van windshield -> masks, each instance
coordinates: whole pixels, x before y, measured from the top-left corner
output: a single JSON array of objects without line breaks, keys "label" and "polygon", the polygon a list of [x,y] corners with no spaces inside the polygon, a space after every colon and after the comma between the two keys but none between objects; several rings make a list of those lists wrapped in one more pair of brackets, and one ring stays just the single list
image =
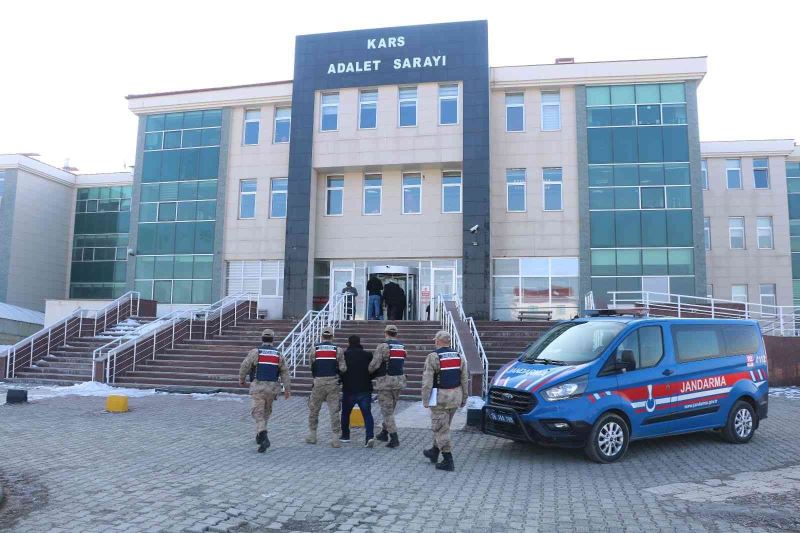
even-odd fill
[{"label": "van windshield", "polygon": [[522,362],[564,365],[569,364],[582,364],[596,359],[606,348],[625,326],[624,322],[601,320],[603,321],[567,322],[555,326],[524,352],[521,359]]}]

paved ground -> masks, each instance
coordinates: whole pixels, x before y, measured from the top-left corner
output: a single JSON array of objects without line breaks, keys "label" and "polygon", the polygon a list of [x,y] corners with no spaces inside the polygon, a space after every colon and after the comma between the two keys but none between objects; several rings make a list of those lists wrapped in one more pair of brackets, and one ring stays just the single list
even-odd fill
[{"label": "paved ground", "polygon": [[[455,433],[456,473],[437,472],[419,452],[431,439],[427,429],[402,428],[400,449],[363,449],[355,432],[354,442],[340,449],[302,444],[306,415],[305,399],[295,398],[277,403],[270,434],[274,447],[257,455],[247,403],[228,398],[201,400],[171,394],[130,399],[132,412],[120,415],[102,413],[104,399],[72,396],[40,400],[24,406],[0,405],[0,484],[5,484],[9,499],[0,511],[0,529],[56,533],[60,531],[287,531],[607,531],[773,531],[800,530],[800,399],[773,397],[769,417],[749,445],[734,446],[705,434],[634,443],[622,463],[605,465],[590,464],[579,451],[545,449],[517,444],[466,430]],[[327,437],[327,423],[322,422],[320,436]]]}]

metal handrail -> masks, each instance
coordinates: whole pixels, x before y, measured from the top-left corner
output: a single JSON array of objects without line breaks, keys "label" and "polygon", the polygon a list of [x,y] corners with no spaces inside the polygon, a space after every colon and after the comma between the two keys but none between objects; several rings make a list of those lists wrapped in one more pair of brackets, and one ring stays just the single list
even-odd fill
[{"label": "metal handrail", "polygon": [[[61,338],[61,345],[65,343],[75,332],[79,338],[83,330],[83,319],[93,320],[92,336],[97,335],[99,316],[103,317],[104,330],[108,325],[108,315],[111,311],[116,309],[116,320],[119,320],[121,310],[127,301],[131,301],[130,310],[133,316],[133,300],[136,299],[136,316],[140,308],[140,293],[136,291],[129,291],[111,302],[101,309],[91,310],[79,307],[63,319],[21,340],[3,352],[6,359],[6,376],[10,379],[15,376],[17,365],[17,352],[24,350],[29,343],[30,347],[28,365],[33,366],[35,346],[36,342],[47,337],[46,351],[39,356],[46,357],[51,354],[51,346],[54,333]],[[77,324],[70,326],[70,322],[77,320]],[[63,332],[57,331],[63,327]]]},{"label": "metal handrail", "polygon": [[610,301],[607,308],[614,309],[630,307],[641,307],[650,316],[665,316],[682,318],[689,317],[700,317],[738,319],[749,319],[758,321],[764,334],[776,336],[800,336],[800,315],[796,306],[777,306],[713,298],[647,291],[609,291]]},{"label": "metal handrail", "polygon": [[[460,297],[456,294],[449,296],[454,303],[458,312],[459,319],[467,324],[469,328],[470,334],[481,359],[482,367],[482,394],[484,398],[488,390],[488,378],[489,366],[488,357],[486,353],[476,325],[474,319],[470,316],[466,316]],[[445,320],[448,320],[448,325],[452,326],[452,331],[448,329],[452,338],[454,330],[458,336],[454,323],[450,322],[455,320],[444,304],[445,300],[443,295],[437,295],[437,308],[439,308],[439,316],[443,327],[445,327]],[[459,335],[458,342],[462,350],[463,345]],[[449,315],[449,319],[446,319],[444,315]]]}]

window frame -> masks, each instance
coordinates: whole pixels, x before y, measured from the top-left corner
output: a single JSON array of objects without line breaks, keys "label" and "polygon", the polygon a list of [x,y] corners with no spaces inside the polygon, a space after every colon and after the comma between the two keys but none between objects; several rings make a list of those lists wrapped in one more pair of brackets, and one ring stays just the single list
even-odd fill
[{"label": "window frame", "polygon": [[708,173],[707,159],[703,158],[705,159],[701,159],[701,178],[702,182],[701,184],[702,190],[709,190]]},{"label": "window frame", "polygon": [[[527,168],[506,168],[506,213],[523,213],[527,212]],[[515,209],[510,209],[510,191],[512,187],[521,187],[522,187],[523,208],[521,210]],[[509,171],[521,171],[523,176],[523,182],[509,182]]]},{"label": "window frame", "polygon": [[[726,186],[727,190],[742,190],[743,188],[742,172],[741,167],[741,158],[732,158],[730,159],[726,159]],[[738,171],[738,187],[730,187],[730,171]],[[730,167],[729,164],[733,162],[737,162],[737,167]]]},{"label": "window frame", "polygon": [[[734,250],[747,250],[746,237],[746,222],[745,217],[739,216],[735,216],[733,217],[728,217],[729,248],[729,249]],[[742,246],[740,247],[733,247],[733,230],[741,230]],[[733,220],[741,220],[741,226],[735,228],[730,225]]]},{"label": "window frame", "polygon": [[[378,104],[379,92],[377,88],[366,88],[364,89],[360,89],[358,95],[358,130],[374,130],[378,128]],[[363,108],[364,104],[375,105],[375,125],[371,127],[365,127],[361,125]],[[375,98],[374,102],[366,102],[362,101],[362,97],[366,94],[374,94]],[[337,115],[337,127],[338,125],[338,113]]]},{"label": "window frame", "polygon": [[[769,168],[769,158],[753,158],[753,186],[755,190],[767,190],[771,189],[771,182]],[[756,181],[756,171],[765,171],[766,177],[766,187],[759,187]],[[766,161],[766,166],[756,166],[756,161]]]},{"label": "window frame", "polygon": [[[291,137],[291,106],[276,106],[274,109],[273,140],[273,144],[289,144]],[[289,138],[285,141],[277,141],[277,126],[279,121],[282,122],[288,122],[290,131]],[[289,118],[287,119],[284,118],[280,119],[278,117],[278,112],[284,109],[289,109]]]},{"label": "window frame", "polygon": [[[460,94],[460,85],[457,83],[454,84],[450,83],[445,84],[439,84],[438,87],[437,101],[438,105],[438,126],[454,126],[460,124],[460,112],[459,108]],[[442,123],[442,104],[443,100],[455,100],[456,104],[456,118],[455,122]],[[441,93],[441,89],[445,87],[456,87],[456,96],[443,96]]]},{"label": "window frame", "polygon": [[[245,108],[244,113],[244,118],[242,136],[242,146],[258,146],[260,143],[260,132],[261,112],[261,108]],[[257,125],[256,132],[256,143],[250,143],[246,142],[247,138],[247,125],[254,123]],[[258,112],[258,119],[248,119],[247,116],[248,112]]]},{"label": "window frame", "polygon": [[[638,353],[637,368],[628,372],[634,372],[640,370],[645,370],[658,367],[664,359],[666,351],[664,328],[659,324],[651,324],[649,325],[643,325],[631,331],[620,341],[612,352],[609,361],[604,365],[613,364],[613,362],[616,358],[617,354],[627,340],[633,335],[637,335]],[[645,367],[638,366],[641,361],[641,344],[639,334],[640,331],[646,328],[655,328],[659,331],[661,343],[661,348],[662,352],[660,358],[652,365]]]},{"label": "window frame", "polygon": [[[459,214],[463,213],[463,172],[460,170],[451,170],[449,171],[443,171],[441,175],[441,214]],[[449,211],[445,210],[445,188],[454,188],[459,187],[459,211]],[[459,181],[458,185],[454,184],[445,184],[444,179],[447,177],[456,177],[452,175],[458,173]]]},{"label": "window frame", "polygon": [[[383,186],[383,175],[379,173],[371,173],[367,174],[364,174],[362,178],[362,216],[378,216],[382,215],[382,204],[383,196],[382,192]],[[367,190],[378,190],[379,195],[378,213],[367,213],[366,210]],[[366,179],[377,177],[381,180],[381,185],[366,185]]]},{"label": "window frame", "polygon": [[[749,289],[748,284],[731,284],[731,291],[730,289],[731,298],[730,298],[732,302],[741,303],[748,303],[749,299]],[[734,287],[744,287],[744,299],[738,299],[734,294]]]},{"label": "window frame", "polygon": [[[253,178],[247,179],[240,179],[238,219],[241,220],[251,220],[256,218],[257,208],[257,198],[258,180]],[[253,212],[252,216],[243,217],[242,214],[243,200],[245,196],[253,196]],[[242,190],[245,183],[255,183],[255,190],[246,192]]]},{"label": "window frame", "polygon": [[[330,92],[320,92],[320,108],[319,131],[322,132],[334,132],[339,131],[339,109],[341,94],[337,91]],[[323,124],[325,114],[324,111],[326,107],[332,107],[336,109],[336,127],[332,129],[324,129]],[[335,104],[328,104],[324,103],[325,96],[336,96],[337,100]]]},{"label": "window frame", "polygon": [[[344,181],[344,175],[340,174],[334,174],[330,175],[326,175],[325,212],[324,216],[333,217],[337,217],[344,216],[344,190],[345,186]],[[330,200],[330,193],[337,190],[342,192],[341,197],[340,213],[329,213]],[[330,186],[330,179],[342,179],[342,186]]]},{"label": "window frame", "polygon": [[[758,216],[756,219],[756,238],[757,248],[766,250],[770,249],[774,249],[774,235],[773,216]],[[768,228],[769,236],[769,246],[761,246],[761,232],[763,228],[759,224],[763,219],[769,222]]]},{"label": "window frame", "polygon": [[[525,100],[525,91],[520,92],[508,92],[504,94],[505,102],[505,131],[509,133],[526,133]],[[522,125],[520,130],[509,130],[509,108],[521,108],[522,112]],[[509,104],[508,99],[511,96],[522,96],[522,104]]]},{"label": "window frame", "polygon": [[711,241],[711,222],[710,217],[704,217],[704,238],[705,250],[709,252],[712,248]]},{"label": "window frame", "polygon": [[[269,214],[268,218],[273,219],[284,219],[288,216],[275,216],[273,212],[274,203],[276,195],[281,195],[285,197],[283,201],[285,205],[284,210],[288,213],[288,178],[282,177],[274,177],[270,179],[270,193]],[[284,180],[286,184],[286,190],[275,191],[274,185],[277,180]]]},{"label": "window frame", "polygon": [[[563,167],[542,167],[542,208],[544,212],[560,212],[564,210],[563,201]],[[546,193],[547,185],[552,185],[557,184],[559,188],[559,209],[547,209],[547,198]],[[545,175],[545,170],[554,170],[556,169],[560,170],[561,178],[559,181],[550,180],[546,180]]]},{"label": "window frame", "polygon": [[[423,200],[422,189],[422,174],[418,172],[401,173],[401,215],[422,215],[422,204]],[[417,189],[419,196],[419,212],[406,212],[405,195],[406,189]],[[405,180],[406,176],[418,176],[421,182],[417,185],[406,185]]]},{"label": "window frame", "polygon": [[[562,123],[560,90],[548,91],[542,90],[544,91],[540,91],[540,130],[543,132],[548,132],[561,131],[563,125]],[[558,111],[558,127],[553,129],[545,128],[544,122],[545,110],[546,107],[556,107]],[[553,94],[558,95],[558,103],[545,103],[544,98],[545,94]]]},{"label": "window frame", "polygon": [[[777,307],[777,288],[775,283],[759,283],[759,304],[763,307]],[[771,288],[772,292],[766,294],[762,291],[765,286]],[[766,296],[772,298],[772,303],[764,303],[764,297]]]},{"label": "window frame", "polygon": [[[418,126],[418,109],[419,103],[418,86],[398,86],[398,127],[403,128],[412,128]],[[414,104],[414,124],[406,125],[401,124],[401,115],[402,103],[413,102]],[[414,89],[414,98],[402,98],[402,90],[410,90]]]}]

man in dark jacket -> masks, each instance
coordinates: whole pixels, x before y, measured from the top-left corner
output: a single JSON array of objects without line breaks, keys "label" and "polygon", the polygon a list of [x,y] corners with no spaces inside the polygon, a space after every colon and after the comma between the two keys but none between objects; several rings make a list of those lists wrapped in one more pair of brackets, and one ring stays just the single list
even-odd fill
[{"label": "man in dark jacket", "polygon": [[383,315],[382,308],[383,284],[376,274],[371,274],[366,286],[368,294],[368,309],[367,318],[370,320],[383,320]]},{"label": "man in dark jacket", "polygon": [[372,383],[368,368],[372,358],[372,353],[365,351],[361,345],[359,336],[353,335],[348,338],[349,345],[345,353],[345,360],[347,364],[347,370],[342,377],[343,393],[341,417],[341,424],[342,432],[340,441],[345,442],[350,442],[350,431],[349,422],[350,414],[354,406],[358,405],[363,415],[365,426],[365,447],[374,448],[374,422],[371,410]]}]

